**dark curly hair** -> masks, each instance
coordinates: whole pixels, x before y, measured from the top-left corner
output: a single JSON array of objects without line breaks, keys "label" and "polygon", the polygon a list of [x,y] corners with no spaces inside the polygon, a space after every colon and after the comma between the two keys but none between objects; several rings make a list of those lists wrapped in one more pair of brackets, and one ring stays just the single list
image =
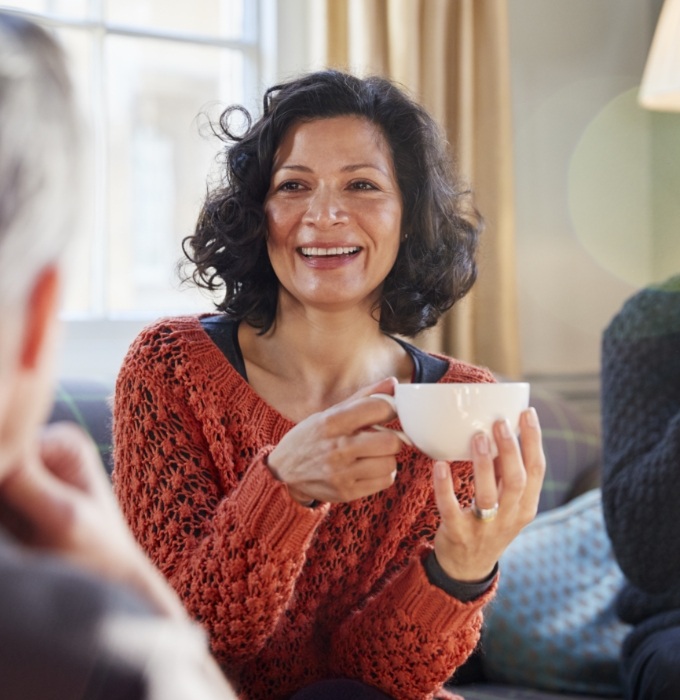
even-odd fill
[{"label": "dark curly hair", "polygon": [[[183,241],[184,254],[196,266],[191,276],[197,285],[213,292],[225,288],[224,299],[216,308],[265,332],[274,324],[278,295],[278,281],[269,260],[266,246],[267,232],[264,204],[269,187],[275,153],[288,130],[296,123],[347,115],[365,117],[380,128],[390,148],[403,205],[402,241],[394,266],[385,280],[379,307],[380,330],[411,337],[436,324],[441,315],[468,292],[477,277],[475,257],[482,220],[470,202],[470,191],[459,190],[445,140],[430,115],[390,81],[379,77],[359,78],[337,70],[314,72],[270,88],[264,94],[263,115],[254,122],[243,106],[231,106],[220,115],[218,136],[225,142],[223,178],[218,187],[208,192],[193,235]],[[247,123],[243,135],[234,134],[230,124],[234,115],[242,115]]]}]

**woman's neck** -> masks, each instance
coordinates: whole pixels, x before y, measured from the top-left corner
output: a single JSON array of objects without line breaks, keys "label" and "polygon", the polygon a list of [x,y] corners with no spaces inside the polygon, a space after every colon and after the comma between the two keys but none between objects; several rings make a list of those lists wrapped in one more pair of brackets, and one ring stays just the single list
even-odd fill
[{"label": "woman's neck", "polygon": [[258,335],[255,330],[246,324],[240,325],[239,338],[249,381],[254,390],[284,415],[296,421],[344,400],[362,388],[390,376],[396,376],[399,381],[409,381],[413,368],[409,355],[400,345],[380,331],[378,322],[364,311],[352,310],[330,313],[296,309],[280,313],[272,329],[263,335]]}]

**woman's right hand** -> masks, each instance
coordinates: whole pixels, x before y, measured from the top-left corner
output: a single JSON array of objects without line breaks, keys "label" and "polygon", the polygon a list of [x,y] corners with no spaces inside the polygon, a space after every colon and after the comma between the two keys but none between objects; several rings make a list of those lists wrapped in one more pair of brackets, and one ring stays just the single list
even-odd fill
[{"label": "woman's right hand", "polygon": [[346,400],[324,411],[312,415],[299,423],[285,435],[269,456],[268,465],[275,477],[286,484],[292,498],[305,506],[314,501],[337,502],[349,502],[381,491],[392,485],[396,476],[396,456],[403,446],[401,441],[393,432],[365,430],[371,426],[391,420],[397,415],[384,400],[370,398],[370,394],[381,393],[393,394],[396,380],[389,378],[361,390]]}]

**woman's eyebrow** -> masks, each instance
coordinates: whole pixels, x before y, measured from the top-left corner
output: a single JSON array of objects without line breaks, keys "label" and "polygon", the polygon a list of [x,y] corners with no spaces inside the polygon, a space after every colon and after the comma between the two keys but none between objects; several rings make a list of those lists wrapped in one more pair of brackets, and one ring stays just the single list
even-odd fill
[{"label": "woman's eyebrow", "polygon": [[378,171],[386,175],[388,174],[383,167],[370,163],[359,163],[347,165],[342,168],[342,171],[348,172],[352,172],[357,170],[366,169],[373,169]]},{"label": "woman's eyebrow", "polygon": [[[373,169],[383,174],[387,175],[385,169],[377,165],[369,163],[358,163],[356,164],[350,164],[346,165],[341,168],[341,172],[352,172],[363,169]],[[284,164],[276,168],[276,171],[285,170],[291,170],[301,172],[313,172],[312,168],[298,164]]]},{"label": "woman's eyebrow", "polygon": [[308,167],[303,165],[291,164],[284,164],[274,169],[277,171],[280,170],[290,170],[306,172],[312,172],[312,169]]}]

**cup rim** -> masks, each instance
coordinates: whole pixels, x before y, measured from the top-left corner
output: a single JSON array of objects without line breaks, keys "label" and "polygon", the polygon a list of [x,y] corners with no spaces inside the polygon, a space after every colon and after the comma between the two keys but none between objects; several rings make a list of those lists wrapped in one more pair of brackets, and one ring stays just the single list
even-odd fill
[{"label": "cup rim", "polygon": [[516,382],[436,382],[432,383],[422,382],[418,382],[398,383],[396,388],[433,388],[481,388],[490,387],[521,388],[530,387],[530,382]]}]

